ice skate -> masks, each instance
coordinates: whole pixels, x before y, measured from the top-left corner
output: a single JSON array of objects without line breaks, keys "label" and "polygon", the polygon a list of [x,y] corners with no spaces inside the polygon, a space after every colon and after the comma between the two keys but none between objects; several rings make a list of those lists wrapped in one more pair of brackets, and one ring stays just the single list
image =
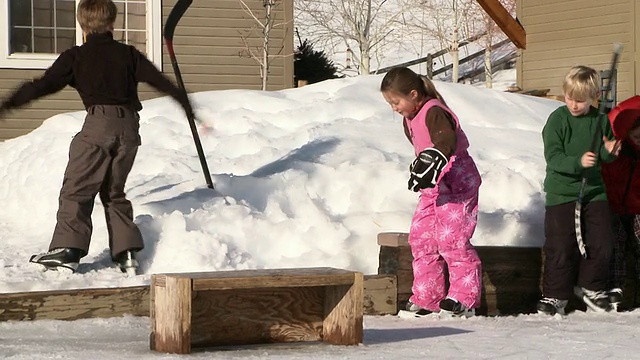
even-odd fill
[{"label": "ice skate", "polygon": [[475,309],[469,309],[455,299],[449,298],[448,297],[440,301],[439,305],[441,309],[440,313],[440,317],[460,317],[467,318],[475,316]]},{"label": "ice skate", "polygon": [[420,318],[430,316],[434,316],[437,314],[429,310],[424,309],[415,304],[409,300],[405,305],[405,309],[398,312],[398,317],[407,319],[408,318]]},{"label": "ice skate", "polygon": [[617,312],[621,303],[623,299],[623,295],[622,290],[621,288],[614,288],[610,290],[609,290],[607,294],[608,296],[612,311]]},{"label": "ice skate", "polygon": [[536,305],[537,312],[541,314],[551,315],[552,316],[556,314],[565,315],[565,308],[568,303],[568,300],[561,300],[554,298],[549,297],[545,297],[538,301]]},{"label": "ice skate", "polygon": [[586,304],[589,309],[595,312],[607,312],[611,310],[611,306],[608,294],[606,291],[596,291],[590,290],[580,287],[575,287],[574,290],[575,294]]},{"label": "ice skate", "polygon": [[128,250],[120,253],[113,259],[114,262],[122,272],[127,274],[129,276],[133,276],[137,275],[138,263],[135,256],[135,251]]},{"label": "ice skate", "polygon": [[80,249],[70,248],[57,248],[41,254],[32,255],[29,262],[38,264],[44,267],[43,271],[50,270],[61,270],[68,271],[75,273],[78,267],[82,252]]}]

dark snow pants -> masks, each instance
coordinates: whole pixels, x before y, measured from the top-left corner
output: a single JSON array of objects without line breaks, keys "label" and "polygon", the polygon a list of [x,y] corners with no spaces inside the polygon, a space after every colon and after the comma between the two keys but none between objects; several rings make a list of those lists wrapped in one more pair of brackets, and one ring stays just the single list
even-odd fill
[{"label": "dark snow pants", "polygon": [[594,291],[606,290],[614,237],[612,225],[612,216],[608,202],[604,201],[595,201],[584,204],[582,208],[582,230],[583,238],[587,247],[588,258],[584,259],[579,252],[576,239],[575,224],[575,203],[570,203],[546,207],[545,218],[544,268],[543,275],[543,296],[566,300],[572,296],[575,285]]},{"label": "dark snow pants", "polygon": [[139,250],[143,248],[143,241],[140,231],[133,221],[133,209],[124,192],[125,183],[134,162],[140,142],[139,131],[139,115],[125,106],[103,105],[90,106],[82,129],[73,139],[70,145],[69,158],[59,198],[59,207],[57,215],[57,222],[49,249],[62,248],[76,248],[82,250],[85,256],[88,252],[93,228],[91,218],[95,198],[98,193],[104,208],[109,239],[109,245],[112,257],[125,250]]}]

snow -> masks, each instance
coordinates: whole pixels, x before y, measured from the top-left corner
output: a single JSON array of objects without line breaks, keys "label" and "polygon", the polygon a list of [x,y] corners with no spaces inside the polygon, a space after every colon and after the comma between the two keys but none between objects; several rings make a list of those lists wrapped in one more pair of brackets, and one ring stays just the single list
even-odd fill
[{"label": "snow", "polygon": [[[192,93],[197,117],[209,126],[208,132],[201,126],[200,135],[216,190],[207,189],[186,119],[177,104],[165,97],[145,102],[141,117],[142,146],[126,187],[147,247],[138,255],[143,275],[127,278],[111,267],[102,209],[98,199],[93,216],[94,234],[88,256],[84,258],[77,274],[43,272],[26,262],[30,255],[47,249],[55,222],[57,198],[66,162],[69,142],[82,125],[84,111],[54,116],[28,135],[0,143],[0,293],[45,290],[148,285],[151,273],[329,266],[376,274],[378,254],[377,233],[388,231],[407,231],[418,197],[406,189],[407,168],[413,157],[411,147],[404,136],[399,115],[393,113],[378,91],[382,76],[363,76],[327,81],[305,87],[274,92],[235,90]],[[573,313],[565,317],[522,315],[515,317],[404,320],[393,316],[365,316],[365,340],[362,346],[344,347],[317,344],[261,346],[199,352],[193,358],[368,359],[458,358],[633,357],[639,349],[636,326],[640,311],[616,314]],[[516,246],[541,246],[543,241],[543,212],[542,183],[545,168],[540,132],[549,113],[559,106],[560,102],[466,85],[436,82],[437,87],[459,117],[471,143],[470,151],[482,173],[479,225],[472,242],[477,245]],[[101,358],[140,359],[178,359],[148,350],[149,318],[126,317],[67,321],[0,322],[0,357],[12,359],[79,359]]]}]

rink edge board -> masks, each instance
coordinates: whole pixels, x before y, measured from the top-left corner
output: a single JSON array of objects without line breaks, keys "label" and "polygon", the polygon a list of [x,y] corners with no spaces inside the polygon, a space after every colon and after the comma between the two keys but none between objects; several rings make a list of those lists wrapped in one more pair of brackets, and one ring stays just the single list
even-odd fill
[{"label": "rink edge board", "polygon": [[[106,288],[94,288],[8,293],[0,294],[0,321],[47,320],[73,320],[93,318],[106,318],[126,316],[150,316],[150,289],[148,285],[141,286]],[[363,310],[365,315],[380,315],[395,314],[397,310],[397,287],[395,275],[365,275],[364,282]]]}]

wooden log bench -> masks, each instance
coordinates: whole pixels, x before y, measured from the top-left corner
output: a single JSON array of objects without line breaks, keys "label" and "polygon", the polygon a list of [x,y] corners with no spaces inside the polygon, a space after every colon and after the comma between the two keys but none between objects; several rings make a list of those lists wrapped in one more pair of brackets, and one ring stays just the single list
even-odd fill
[{"label": "wooden log bench", "polygon": [[153,274],[151,280],[151,329],[150,346],[152,350],[167,353],[189,354],[192,348],[282,342],[322,341],[339,345],[354,345],[363,342],[363,273],[331,268],[305,268],[299,269],[246,270],[195,273]]},{"label": "wooden log bench", "polygon": [[[476,246],[476,250],[482,262],[483,279],[482,300],[480,308],[475,313],[482,315],[503,315],[535,312],[535,304],[540,298],[540,287],[542,263],[542,252],[540,247]],[[378,273],[383,274],[395,274],[397,278],[398,297],[397,303],[401,309],[412,294],[413,273],[412,268],[413,257],[408,242],[408,233],[387,232],[378,234],[378,243],[380,247]]]}]

